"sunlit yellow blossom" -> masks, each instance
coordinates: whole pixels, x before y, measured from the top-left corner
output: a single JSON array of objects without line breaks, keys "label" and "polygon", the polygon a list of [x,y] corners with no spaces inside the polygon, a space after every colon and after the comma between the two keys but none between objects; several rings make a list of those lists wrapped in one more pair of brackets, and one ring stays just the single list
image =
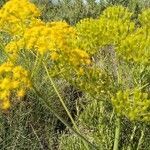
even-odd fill
[{"label": "sunlit yellow blossom", "polygon": [[56,52],[52,52],[51,55],[51,59],[55,61],[56,60],[59,58],[59,54]]},{"label": "sunlit yellow blossom", "polygon": [[6,89],[4,90],[8,90],[12,87],[10,87],[11,80],[8,78],[3,78],[3,79],[0,83],[0,87],[2,90]]},{"label": "sunlit yellow blossom", "polygon": [[8,90],[2,90],[4,91],[0,92],[0,98],[1,100],[5,99],[5,98],[10,96],[10,91]]},{"label": "sunlit yellow blossom", "polygon": [[[15,96],[19,97],[23,97],[24,96],[26,92],[25,91],[31,87],[31,84],[28,76],[29,76],[27,71],[20,66],[16,66],[16,65],[9,61],[6,62],[0,65],[0,106],[2,109],[6,109],[10,107],[10,102],[13,103],[12,101]],[[18,92],[17,93],[17,94],[14,93]],[[13,94],[13,97],[12,96]]]},{"label": "sunlit yellow blossom", "polygon": [[84,69],[83,68],[79,68],[78,72],[77,70],[78,75],[83,75],[84,73]]},{"label": "sunlit yellow blossom", "polygon": [[18,88],[19,84],[20,84],[19,81],[13,81],[11,84],[12,88],[14,89]]},{"label": "sunlit yellow blossom", "polygon": [[17,91],[17,96],[20,97],[24,97],[26,93],[24,89],[19,89],[21,90]]},{"label": "sunlit yellow blossom", "polygon": [[6,32],[10,33],[14,35],[15,34],[19,34],[19,35],[23,33],[24,28],[29,25],[30,22],[40,15],[40,13],[38,9],[33,3],[29,2],[29,0],[9,0],[0,10],[0,29]]},{"label": "sunlit yellow blossom", "polygon": [[6,99],[2,102],[1,107],[3,110],[8,110],[6,109],[10,108],[10,101]]}]

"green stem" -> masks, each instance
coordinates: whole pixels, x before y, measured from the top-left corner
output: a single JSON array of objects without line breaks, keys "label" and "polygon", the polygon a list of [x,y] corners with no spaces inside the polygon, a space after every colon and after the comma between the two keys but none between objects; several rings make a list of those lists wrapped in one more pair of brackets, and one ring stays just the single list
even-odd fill
[{"label": "green stem", "polygon": [[[52,86],[53,86],[54,89],[62,105],[70,119],[73,125],[77,132],[78,131],[80,133],[78,128],[76,124],[69,111],[67,107],[64,102],[64,101],[61,96],[58,90],[57,89],[57,88],[54,82],[50,76],[50,75],[47,68],[45,64],[44,65],[45,69],[47,74]],[[88,145],[87,146],[85,142],[84,144],[87,150],[89,150]]]},{"label": "green stem", "polygon": [[119,117],[117,117],[116,120],[116,125],[115,134],[115,138],[113,150],[119,150],[119,143],[120,137],[121,125],[121,121]]},{"label": "green stem", "polygon": [[132,148],[131,149],[131,144],[133,140],[135,133],[135,132],[137,128],[137,126],[134,126],[130,139],[129,145],[127,150],[131,150]]},{"label": "green stem", "polygon": [[56,87],[54,82],[50,76],[50,75],[46,66],[44,65],[46,72],[51,83],[59,99],[62,104],[62,105],[67,113],[67,114],[69,117],[73,125],[78,132],[78,128],[76,124],[69,111],[67,107],[64,102],[64,101],[61,96],[57,89],[57,87]]},{"label": "green stem", "polygon": [[139,150],[142,143],[142,142],[144,135],[145,129],[145,125],[141,132],[141,135],[139,140],[138,145],[136,150]]},{"label": "green stem", "polygon": [[82,135],[68,124],[55,110],[49,105],[48,100],[45,100],[43,97],[34,86],[32,87],[35,92],[40,99],[42,99],[42,101],[45,105],[58,119],[72,131],[83,140],[92,148],[94,148],[94,150],[98,150],[98,147],[93,144],[90,142]]},{"label": "green stem", "polygon": [[39,68],[42,62],[43,57],[41,55],[40,58],[38,54],[37,54],[35,62],[32,70],[33,70],[31,74],[31,78],[30,76],[31,79],[35,76],[38,71]]}]

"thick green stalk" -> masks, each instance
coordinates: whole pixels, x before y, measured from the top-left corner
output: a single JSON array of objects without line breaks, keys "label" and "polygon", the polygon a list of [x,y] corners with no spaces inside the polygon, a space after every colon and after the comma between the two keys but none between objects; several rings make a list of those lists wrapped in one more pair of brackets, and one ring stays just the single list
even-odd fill
[{"label": "thick green stalk", "polygon": [[[62,105],[70,119],[73,125],[77,132],[78,131],[79,133],[79,130],[76,124],[69,111],[67,107],[64,102],[64,101],[61,96],[58,90],[57,89],[57,88],[54,82],[50,76],[50,75],[47,68],[45,64],[44,65],[45,69],[47,74],[52,86],[53,86],[54,89]],[[89,150],[88,146],[85,142],[84,144],[87,150]]]},{"label": "thick green stalk", "polygon": [[115,137],[113,150],[119,150],[119,143],[120,137],[121,125],[121,121],[119,117],[117,117],[116,120],[116,124],[115,133]]},{"label": "thick green stalk", "polygon": [[54,82],[50,76],[50,75],[46,66],[44,65],[46,72],[51,83],[60,101],[62,105],[67,113],[67,114],[69,117],[72,123],[76,130],[78,130],[78,128],[76,124],[69,111],[67,107],[64,102],[64,101],[61,96],[57,89],[57,87],[56,87]]},{"label": "thick green stalk", "polygon": [[98,147],[93,144],[86,139],[86,138],[73,128],[59,115],[49,104],[48,100],[44,99],[43,97],[34,86],[32,87],[35,92],[40,99],[42,99],[42,101],[45,105],[58,119],[72,131],[84,141],[93,149],[96,150],[98,150]]}]

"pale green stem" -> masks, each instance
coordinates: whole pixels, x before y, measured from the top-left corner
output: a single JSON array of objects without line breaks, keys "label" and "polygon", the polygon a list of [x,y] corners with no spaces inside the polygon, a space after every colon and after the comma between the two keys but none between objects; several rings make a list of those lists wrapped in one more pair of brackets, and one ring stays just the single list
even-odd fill
[{"label": "pale green stem", "polygon": [[59,99],[62,104],[62,105],[67,113],[67,114],[69,117],[72,123],[76,130],[78,130],[78,128],[76,124],[69,111],[67,107],[64,102],[64,101],[61,96],[57,89],[57,87],[56,87],[54,82],[50,76],[50,75],[46,66],[44,65],[46,72],[51,83]]},{"label": "pale green stem", "polygon": [[116,123],[115,134],[115,138],[114,143],[113,150],[119,150],[119,143],[120,137],[121,125],[121,121],[119,117],[116,118]]},{"label": "pale green stem", "polygon": [[42,60],[42,58],[41,56],[39,60],[39,55],[37,53],[36,58],[32,71],[33,70],[31,74],[31,80],[33,77],[40,65]]},{"label": "pale green stem", "polygon": [[[57,88],[54,82],[50,76],[50,75],[47,68],[45,64],[44,65],[45,69],[49,79],[58,97],[61,103],[65,110],[71,121],[73,125],[76,130],[76,131],[80,132],[76,124],[69,111],[67,107],[64,102],[64,101],[61,96],[58,90],[57,89]],[[87,150],[89,150],[88,145],[87,146],[85,142],[84,144]]]},{"label": "pale green stem", "polygon": [[115,114],[114,108],[113,111],[110,117],[110,123],[112,123],[112,120]]},{"label": "pale green stem", "polygon": [[131,145],[132,142],[135,134],[135,132],[137,128],[137,126],[134,126],[130,139],[129,145],[127,150],[132,150]]},{"label": "pale green stem", "polygon": [[44,148],[37,134],[32,125],[31,123],[30,125],[31,127],[35,136],[39,143],[40,148],[43,149],[44,149]]},{"label": "pale green stem", "polygon": [[[113,150],[119,150],[119,146],[120,136],[121,132],[120,134],[121,130],[121,118],[117,116],[116,115],[116,119],[115,126],[116,126],[115,131],[115,136]],[[117,80],[118,84],[121,84],[122,82],[122,76],[121,67],[120,69],[119,65],[117,65],[117,70],[116,68],[117,72]]]},{"label": "pale green stem", "polygon": [[141,132],[141,135],[139,140],[138,145],[136,150],[140,150],[140,146],[141,146],[144,135],[145,130],[145,126]]},{"label": "pale green stem", "polygon": [[78,136],[84,141],[93,149],[94,147],[94,150],[98,150],[97,146],[96,146],[90,142],[82,135],[80,133],[70,126],[71,125],[67,123],[54,109],[49,105],[48,100],[44,99],[42,95],[38,92],[34,86],[32,87],[35,92],[40,99],[42,99],[42,101],[51,112],[65,125]]}]

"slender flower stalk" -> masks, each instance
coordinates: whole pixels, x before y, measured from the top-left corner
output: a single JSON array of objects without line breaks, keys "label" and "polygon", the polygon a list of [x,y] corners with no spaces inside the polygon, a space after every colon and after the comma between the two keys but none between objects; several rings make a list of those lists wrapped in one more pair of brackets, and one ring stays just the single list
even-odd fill
[{"label": "slender flower stalk", "polygon": [[[44,65],[45,69],[47,74],[52,86],[53,86],[54,89],[62,105],[66,112],[72,123],[74,127],[77,132],[80,132],[76,124],[69,111],[67,107],[64,102],[64,101],[61,96],[57,89],[57,88],[52,78],[51,78],[47,68],[45,64]],[[84,144],[87,150],[89,150],[88,146],[84,141]]]},{"label": "slender flower stalk", "polygon": [[144,126],[141,132],[141,135],[138,143],[137,148],[136,150],[140,150],[140,146],[141,146],[144,135],[145,131],[145,126]]},{"label": "slender flower stalk", "polygon": [[135,137],[135,132],[137,128],[137,126],[134,126],[130,139],[129,145],[127,150],[132,150],[131,144],[133,141],[134,135]]},{"label": "slender flower stalk", "polygon": [[67,123],[64,119],[64,118],[61,117],[49,104],[48,100],[44,99],[43,97],[34,86],[32,87],[35,92],[37,95],[42,101],[45,105],[58,119],[72,131],[78,136],[92,148],[95,150],[98,150],[98,147],[93,144],[89,141],[82,135],[76,130]]}]

